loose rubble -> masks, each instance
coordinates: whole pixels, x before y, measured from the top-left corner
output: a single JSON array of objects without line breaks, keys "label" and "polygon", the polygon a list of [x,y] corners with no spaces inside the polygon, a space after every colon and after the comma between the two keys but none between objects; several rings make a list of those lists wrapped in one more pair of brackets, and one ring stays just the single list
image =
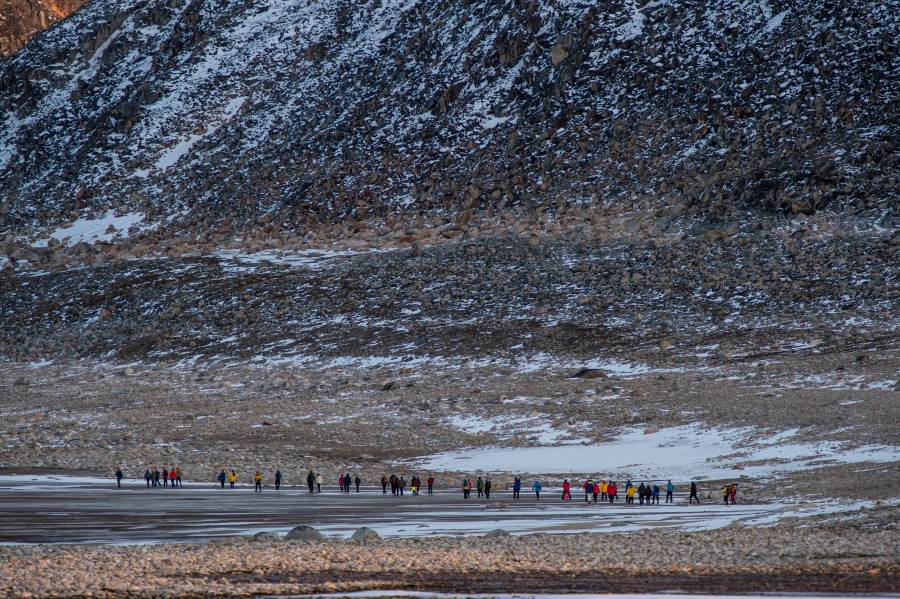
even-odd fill
[{"label": "loose rubble", "polygon": [[479,592],[523,592],[562,588],[592,592],[613,588],[635,592],[681,589],[697,592],[720,592],[724,575],[743,592],[762,591],[893,592],[900,576],[895,511],[873,516],[869,524],[887,518],[888,529],[875,529],[868,525],[827,525],[817,528],[783,526],[759,529],[736,526],[724,531],[689,533],[658,531],[631,534],[571,535],[504,537],[488,543],[479,538],[388,539],[362,547],[357,541],[331,541],[313,544],[301,541],[276,541],[261,545],[239,540],[192,545],[109,547],[71,546],[0,546],[0,594],[14,598],[63,596],[134,597],[158,596],[163,578],[167,597],[275,595],[372,589],[409,590],[429,589],[471,593],[475,585]]}]

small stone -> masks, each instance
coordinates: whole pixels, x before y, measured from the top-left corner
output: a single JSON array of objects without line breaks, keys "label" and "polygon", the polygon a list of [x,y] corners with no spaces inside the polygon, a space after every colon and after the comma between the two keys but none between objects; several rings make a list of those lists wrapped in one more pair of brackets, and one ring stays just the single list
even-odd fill
[{"label": "small stone", "polygon": [[564,44],[557,44],[551,47],[551,61],[553,66],[557,66],[567,59],[571,53],[570,49]]},{"label": "small stone", "polygon": [[598,369],[584,368],[573,374],[571,378],[599,379],[603,379],[607,378],[606,373]]}]

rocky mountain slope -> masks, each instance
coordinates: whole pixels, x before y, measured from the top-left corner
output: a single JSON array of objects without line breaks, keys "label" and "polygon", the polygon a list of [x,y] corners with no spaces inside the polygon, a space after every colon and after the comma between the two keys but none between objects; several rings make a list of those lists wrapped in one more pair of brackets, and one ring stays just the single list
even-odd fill
[{"label": "rocky mountain slope", "polygon": [[383,0],[360,2],[98,0],[0,64],[0,212],[8,238],[32,238],[61,223],[113,209],[140,214],[149,224],[165,223],[162,237],[212,241],[251,236],[308,238],[328,226],[327,236],[370,243],[371,231],[393,215],[427,215],[448,222],[502,212],[539,211],[562,217],[575,209],[592,215],[655,210],[654,227],[665,232],[698,215],[739,225],[749,213],[810,214],[824,209],[896,225],[900,62],[896,34],[900,27],[900,2],[743,0],[715,6],[684,1],[546,2],[515,0],[494,2]]},{"label": "rocky mountain slope", "polygon": [[0,0],[0,57],[4,57],[14,53],[26,45],[29,40],[42,31],[67,17],[83,4],[85,0]]},{"label": "rocky mountain slope", "polygon": [[[178,362],[191,356],[308,359],[426,354],[432,359],[540,354],[588,357],[607,351],[691,363],[711,345],[723,361],[813,344],[822,352],[897,345],[898,168],[896,142],[900,117],[897,47],[900,3],[744,1],[713,7],[686,2],[413,2],[205,2],[96,0],[0,64],[0,195],[3,357],[24,361],[66,356]],[[350,254],[308,254],[338,246]]]}]

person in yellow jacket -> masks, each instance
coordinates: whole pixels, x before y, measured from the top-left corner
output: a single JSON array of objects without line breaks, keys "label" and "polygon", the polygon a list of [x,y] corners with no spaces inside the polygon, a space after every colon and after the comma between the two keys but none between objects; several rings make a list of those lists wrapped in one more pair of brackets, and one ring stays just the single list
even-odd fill
[{"label": "person in yellow jacket", "polygon": [[635,492],[635,487],[632,485],[627,488],[626,493],[626,504],[633,504],[634,500]]},{"label": "person in yellow jacket", "polygon": [[262,488],[262,478],[261,472],[257,471],[254,477],[255,485],[255,491],[257,492],[261,492]]},{"label": "person in yellow jacket", "polygon": [[605,501],[609,498],[607,496],[608,486],[608,482],[604,480],[602,480],[600,484],[600,486],[601,500]]},{"label": "person in yellow jacket", "polygon": [[234,470],[231,470],[230,474],[228,476],[228,481],[230,484],[230,488],[234,488],[237,479],[236,474]]}]

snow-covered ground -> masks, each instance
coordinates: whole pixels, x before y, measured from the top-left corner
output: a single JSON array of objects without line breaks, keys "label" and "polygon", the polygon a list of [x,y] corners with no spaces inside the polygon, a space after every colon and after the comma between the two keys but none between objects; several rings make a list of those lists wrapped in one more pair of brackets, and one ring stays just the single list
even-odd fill
[{"label": "snow-covered ground", "polygon": [[[57,240],[66,245],[73,245],[80,242],[84,242],[89,244],[99,241],[105,242],[112,241],[116,236],[128,237],[128,229],[144,220],[145,215],[141,213],[128,213],[117,216],[113,210],[109,210],[104,215],[93,219],[85,217],[79,218],[68,225],[52,231],[49,237]],[[37,244],[46,247],[49,243],[49,238]]]},{"label": "snow-covered ground", "polygon": [[[505,472],[537,472],[551,474],[592,474],[604,477],[662,480],[668,479],[679,480],[728,479],[742,477],[767,477],[779,472],[809,468],[822,463],[890,462],[900,460],[900,447],[873,445],[851,448],[842,443],[830,442],[809,443],[791,440],[797,430],[761,437],[755,436],[750,428],[704,428],[697,424],[667,428],[647,434],[643,428],[630,429],[620,433],[613,442],[598,444],[545,446],[517,448],[487,448],[448,452],[420,458],[415,462],[423,468],[436,471]],[[478,422],[475,431],[484,430],[490,422]],[[491,425],[504,426],[499,420]]]},{"label": "snow-covered ground", "polygon": [[215,254],[229,270],[234,271],[254,272],[259,265],[265,262],[312,270],[333,266],[336,261],[356,256],[359,252],[347,250],[342,251],[309,249],[311,250],[263,250],[256,252],[249,252],[242,250],[219,250]]}]

